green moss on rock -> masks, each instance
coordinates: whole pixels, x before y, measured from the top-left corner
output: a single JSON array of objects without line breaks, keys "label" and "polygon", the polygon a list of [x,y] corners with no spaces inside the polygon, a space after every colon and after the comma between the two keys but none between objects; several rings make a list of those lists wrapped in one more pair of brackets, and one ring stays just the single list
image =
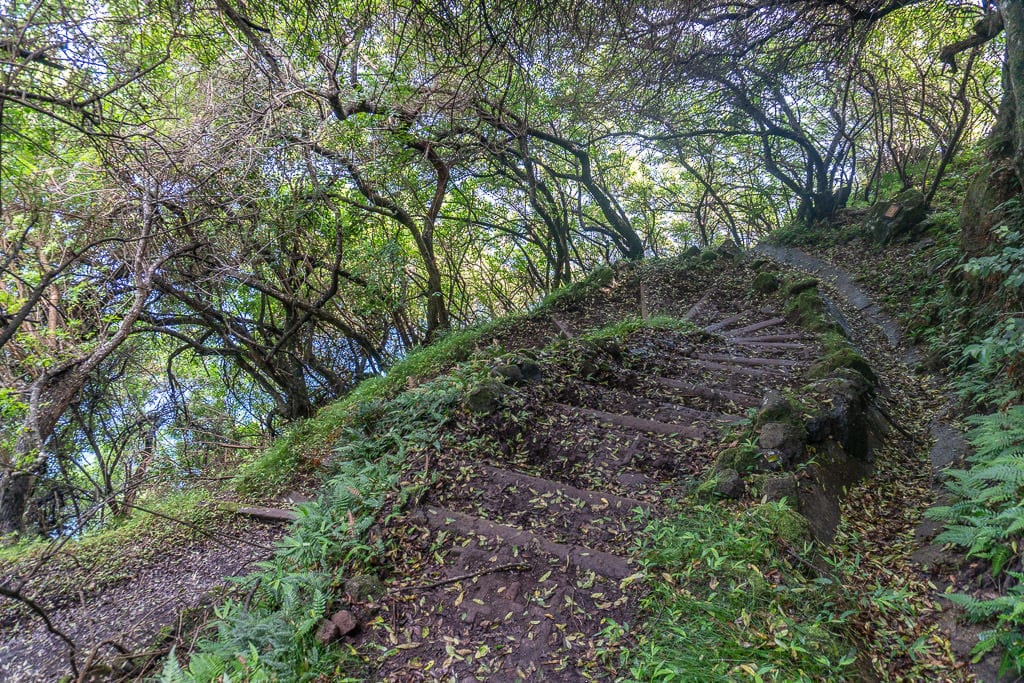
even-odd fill
[{"label": "green moss on rock", "polygon": [[781,282],[775,273],[767,272],[760,272],[752,281],[751,286],[754,291],[759,293],[766,294],[772,293],[778,290],[781,286]]}]

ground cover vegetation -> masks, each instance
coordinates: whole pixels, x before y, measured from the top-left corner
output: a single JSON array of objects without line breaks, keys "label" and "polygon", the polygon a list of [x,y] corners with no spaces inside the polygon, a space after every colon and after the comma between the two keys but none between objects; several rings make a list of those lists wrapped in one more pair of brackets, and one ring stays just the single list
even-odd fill
[{"label": "ground cover vegetation", "polygon": [[[630,354],[662,344],[669,380],[688,363],[732,364],[737,343],[777,354],[696,400],[735,404],[686,406],[687,417],[739,413],[762,374],[807,363],[807,381],[830,381],[851,369],[894,390],[889,409],[913,422],[927,411],[900,373],[829,316],[840,307],[804,275],[753,263],[739,253],[766,236],[823,253],[856,271],[949,375],[965,406],[974,454],[947,474],[948,498],[928,514],[948,525],[937,540],[961,547],[986,578],[954,585],[952,600],[987,626],[974,654],[997,652],[1007,673],[1024,667],[1020,598],[1022,288],[1024,284],[1024,10],[1018,2],[771,2],[716,5],[638,2],[318,2],[93,3],[10,0],[0,30],[0,558],[5,570],[0,623],[14,624],[87,598],[60,598],[67,567],[98,566],[103,548],[126,547],[91,578],[90,591],[123,585],[164,547],[186,551],[231,535],[233,506],[318,490],[287,534],[254,531],[252,553],[277,548],[215,608],[162,638],[84,647],[61,630],[73,676],[101,665],[103,647],[117,653],[105,672],[128,678],[161,671],[166,680],[310,680],[372,677],[386,656],[408,668],[465,666],[484,678],[502,667],[497,641],[467,653],[454,635],[436,658],[397,625],[406,590],[429,592],[447,606],[447,532],[426,552],[412,540],[410,509],[449,509],[473,460],[522,465],[534,487],[557,474],[534,460],[563,446],[535,443],[521,425],[584,424],[583,416],[646,431],[683,419],[657,395],[623,396],[648,369]],[[754,680],[927,676],[956,665],[934,628],[930,589],[881,560],[899,556],[912,514],[931,503],[929,483],[896,444],[877,457],[877,491],[850,489],[830,550],[814,543],[786,501],[721,500],[722,476],[682,463],[679,443],[628,446],[595,440],[595,454],[657,451],[636,490],[579,475],[566,454],[574,496],[603,491],[629,501],[676,500],[677,504],[624,521],[615,540],[554,536],[566,547],[631,547],[638,578],[602,589],[599,567],[581,562],[574,577],[533,576],[536,557],[508,556],[504,565],[575,610],[561,630],[605,612],[589,676],[681,681],[698,671]],[[392,634],[324,643],[322,618],[358,581],[424,570],[424,581],[352,600],[357,618]],[[757,453],[760,425],[702,430],[692,463],[728,447]],[[466,404],[517,406],[523,394],[552,410],[523,413],[515,428]],[[907,516],[870,522],[866,498],[907,507]],[[728,469],[746,491],[761,492],[770,473]],[[912,205],[924,219],[892,234]],[[633,416],[609,417],[599,395]],[[763,339],[761,324],[794,326]],[[559,675],[578,661],[566,644]],[[803,390],[795,384],[783,392],[799,405]],[[868,253],[858,244],[901,242]],[[793,476],[813,479],[813,461]]]}]

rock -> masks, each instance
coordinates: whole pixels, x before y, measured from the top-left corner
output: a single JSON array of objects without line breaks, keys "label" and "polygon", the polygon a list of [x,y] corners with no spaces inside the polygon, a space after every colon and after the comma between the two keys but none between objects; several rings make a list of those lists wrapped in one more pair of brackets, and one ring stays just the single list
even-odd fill
[{"label": "rock", "polygon": [[326,620],[322,620],[316,634],[316,640],[320,643],[324,645],[334,641],[341,635],[337,625],[333,623],[333,621],[325,619]]},{"label": "rock", "polygon": [[811,377],[824,377],[842,370],[850,370],[854,371],[864,378],[871,385],[876,385],[877,377],[867,360],[851,348],[843,347],[833,351],[812,366],[809,372]]},{"label": "rock", "polygon": [[881,244],[887,244],[895,240],[912,237],[916,234],[914,229],[922,222],[926,215],[925,197],[919,190],[909,189],[900,193],[890,200],[877,202],[868,216],[865,226],[875,241]]},{"label": "rock", "polygon": [[347,635],[358,628],[359,622],[351,612],[347,610],[341,610],[331,616],[330,621],[336,628],[340,636]]},{"label": "rock", "polygon": [[776,390],[770,390],[765,395],[763,399],[756,418],[755,425],[762,425],[774,422],[788,422],[793,416],[793,409],[789,402],[783,394]]},{"label": "rock", "polygon": [[745,472],[758,468],[759,454],[749,447],[737,446],[722,451],[717,457],[715,463],[715,468],[718,471],[733,470],[740,472]]},{"label": "rock", "polygon": [[511,363],[496,366],[491,371],[491,375],[502,380],[506,383],[515,386],[523,383],[523,377],[522,372],[519,366]]},{"label": "rock", "polygon": [[701,255],[701,251],[700,247],[695,246],[691,246],[684,252],[683,256],[687,258],[694,258]]},{"label": "rock", "polygon": [[745,490],[745,486],[741,477],[737,471],[733,469],[725,469],[719,471],[716,476],[715,492],[724,497],[732,499],[738,499],[742,497]]},{"label": "rock", "polygon": [[739,256],[742,254],[742,250],[733,239],[726,239],[722,244],[717,247],[716,252],[718,256],[731,259]]},{"label": "rock", "polygon": [[797,486],[795,478],[792,474],[784,474],[782,475],[769,477],[764,481],[762,494],[765,499],[769,501],[780,501],[785,499],[795,508],[798,503],[798,497]]},{"label": "rock", "polygon": [[753,280],[751,284],[752,289],[756,292],[764,294],[772,293],[778,290],[781,285],[779,278],[774,273],[766,272],[760,272]]},{"label": "rock", "polygon": [[525,382],[530,383],[541,381],[543,373],[540,364],[530,358],[517,363],[522,377]]},{"label": "rock", "polygon": [[759,438],[759,445],[765,453],[766,459],[780,468],[787,469],[795,463],[803,453],[804,440],[805,436],[802,429],[791,424],[776,422],[771,422],[762,426]]},{"label": "rock", "polygon": [[787,291],[789,294],[794,296],[806,291],[817,288],[820,282],[817,278],[807,278],[806,279],[800,280],[793,283],[788,286]]},{"label": "rock", "polygon": [[464,401],[464,406],[472,412],[480,414],[485,414],[492,413],[500,407],[501,399],[508,390],[503,383],[492,381],[478,385],[469,391]]},{"label": "rock", "polygon": [[753,270],[758,272],[771,265],[773,262],[769,259],[763,257],[759,257],[754,259],[750,262],[750,266]]},{"label": "rock", "polygon": [[383,584],[379,578],[370,574],[358,575],[348,578],[344,584],[344,590],[348,597],[353,602],[365,602],[381,596],[384,592],[384,588]]}]

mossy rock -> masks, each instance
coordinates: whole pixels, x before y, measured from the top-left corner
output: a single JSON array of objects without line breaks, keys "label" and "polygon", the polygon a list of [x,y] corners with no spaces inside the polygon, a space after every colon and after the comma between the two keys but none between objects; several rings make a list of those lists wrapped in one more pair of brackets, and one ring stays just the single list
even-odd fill
[{"label": "mossy rock", "polygon": [[736,446],[722,451],[717,457],[715,463],[715,470],[721,472],[728,470],[734,470],[738,472],[747,472],[758,468],[760,461],[760,456],[757,450],[746,446]]},{"label": "mossy rock", "polygon": [[847,347],[832,351],[822,359],[812,366],[810,373],[811,378],[823,378],[842,370],[852,370],[860,374],[872,385],[877,384],[877,377],[867,360],[851,348]]},{"label": "mossy rock", "polygon": [[788,506],[770,502],[760,505],[757,509],[766,520],[778,537],[783,540],[791,542],[800,542],[810,539],[810,529],[806,519]]},{"label": "mossy rock", "polygon": [[769,259],[762,257],[758,257],[750,261],[749,265],[755,272],[759,272],[773,265],[773,262]]},{"label": "mossy rock", "polygon": [[806,291],[816,289],[821,282],[815,278],[807,278],[791,283],[787,288],[787,292],[791,295],[796,296]]},{"label": "mossy rock", "polygon": [[523,374],[521,369],[517,364],[508,363],[495,366],[491,371],[492,376],[503,381],[508,384],[516,386],[523,383]]},{"label": "mossy rock", "polygon": [[819,295],[815,289],[806,289],[795,296],[787,303],[785,311],[801,325],[810,326],[821,323],[823,319],[824,305]]},{"label": "mossy rock", "polygon": [[751,284],[752,289],[756,292],[764,294],[769,294],[778,290],[781,286],[781,282],[775,273],[769,272],[760,272],[753,280]]},{"label": "mossy rock", "polygon": [[716,473],[715,480],[715,492],[720,496],[731,499],[741,499],[745,491],[745,485],[741,476],[735,469],[725,469]]},{"label": "mossy rock", "polygon": [[465,407],[473,413],[482,414],[492,413],[500,407],[503,396],[509,391],[503,383],[491,380],[477,385],[468,392],[463,402]]},{"label": "mossy rock", "polygon": [[767,423],[775,422],[794,423],[798,418],[798,411],[790,401],[779,391],[773,390],[767,392],[758,411],[755,421],[755,427],[760,427]]},{"label": "mossy rock", "polygon": [[708,250],[700,253],[699,258],[700,261],[705,263],[715,261],[719,257],[717,252]]},{"label": "mossy rock", "polygon": [[360,574],[351,577],[346,580],[344,584],[344,590],[347,596],[354,602],[366,602],[384,596],[385,590],[383,583],[377,576],[370,574]]},{"label": "mossy rock", "polygon": [[687,258],[695,258],[701,255],[702,251],[699,247],[695,246],[691,246],[684,252],[683,256]]}]

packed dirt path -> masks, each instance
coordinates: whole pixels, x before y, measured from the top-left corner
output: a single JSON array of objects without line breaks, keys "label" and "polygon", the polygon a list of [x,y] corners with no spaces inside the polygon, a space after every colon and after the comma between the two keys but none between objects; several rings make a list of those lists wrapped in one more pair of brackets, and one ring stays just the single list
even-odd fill
[{"label": "packed dirt path", "polygon": [[[135,679],[165,653],[185,627],[180,618],[188,610],[201,609],[193,617],[205,618],[208,610],[222,599],[226,578],[249,572],[253,563],[270,557],[274,543],[284,532],[284,528],[226,515],[213,520],[200,536],[190,538],[188,530],[162,539],[160,543],[148,543],[145,536],[82,559],[73,543],[49,561],[21,563],[6,580],[44,609],[54,628],[75,643],[74,671],[68,643],[46,627],[38,615],[11,601],[0,604],[0,679],[6,683],[46,683],[63,680],[114,681]],[[96,669],[85,678],[79,679],[79,672],[94,665]]]},{"label": "packed dirt path", "polygon": [[479,419],[466,435],[483,441],[486,458],[453,452],[431,465],[438,473],[435,483],[405,519],[403,550],[391,572],[410,579],[389,588],[380,625],[366,637],[393,651],[374,678],[391,681],[446,680],[489,680],[577,681],[609,678],[599,653],[604,628],[635,623],[639,573],[630,556],[647,516],[660,516],[666,502],[693,486],[712,465],[723,430],[751,407],[759,406],[766,392],[801,385],[820,348],[815,336],[786,319],[776,298],[751,294],[743,266],[730,267],[740,277],[662,302],[659,307],[694,323],[702,333],[642,330],[622,342],[566,343],[565,348],[539,360],[536,377],[506,398],[506,409]]}]

